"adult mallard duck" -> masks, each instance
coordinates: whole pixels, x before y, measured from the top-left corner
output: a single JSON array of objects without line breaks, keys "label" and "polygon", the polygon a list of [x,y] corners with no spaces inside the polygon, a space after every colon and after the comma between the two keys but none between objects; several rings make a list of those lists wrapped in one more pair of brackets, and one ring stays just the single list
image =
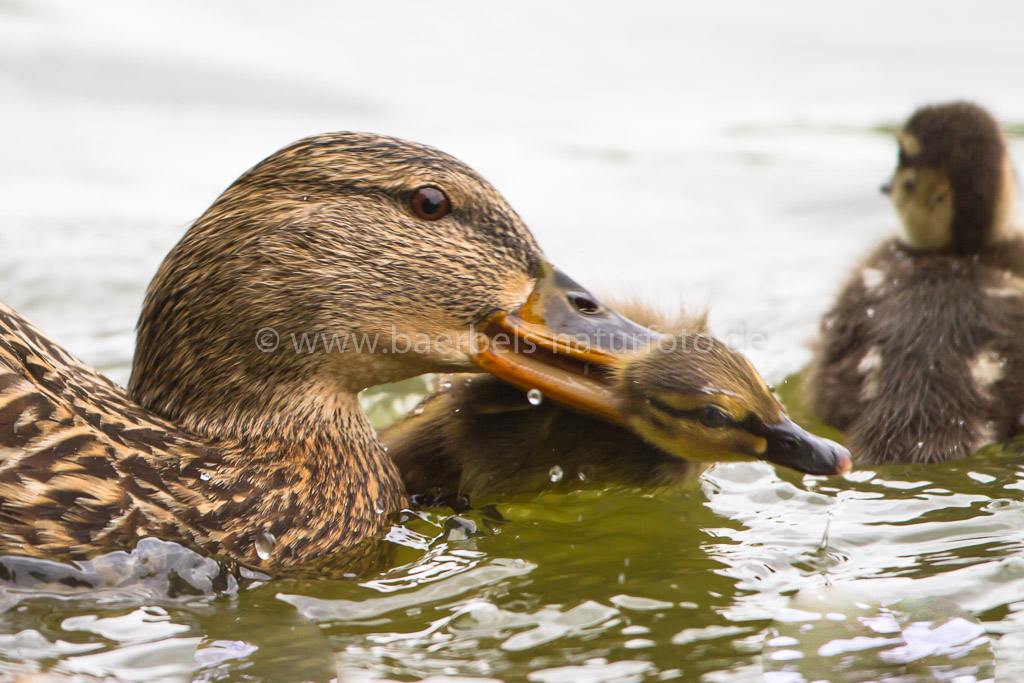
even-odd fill
[{"label": "adult mallard duck", "polygon": [[671,322],[635,301],[616,307],[650,328],[684,331],[616,360],[605,403],[615,409],[601,420],[538,397],[492,377],[458,376],[448,378],[406,418],[382,431],[381,437],[416,503],[457,505],[483,497],[595,484],[650,488],[678,485],[696,477],[709,461],[762,459],[816,474],[837,474],[850,467],[849,455],[841,446],[807,433],[788,419],[773,392],[746,357],[708,335],[705,319],[685,317]]},{"label": "adult mallard duck", "polygon": [[987,112],[972,103],[959,102],[917,109],[898,133],[899,157],[891,182],[884,184],[903,226],[903,235],[883,242],[856,270],[821,323],[820,338],[808,377],[808,394],[812,406],[827,422],[847,433],[854,456],[862,463],[940,462],[965,456],[987,443],[1004,439],[1020,431],[1024,394],[1024,239],[1015,226],[1016,180],[999,125]]},{"label": "adult mallard duck", "polygon": [[226,190],[171,250],[148,288],[138,326],[137,345],[128,393],[70,355],[9,308],[0,305],[0,552],[49,557],[82,557],[100,550],[130,546],[143,535],[175,540],[255,566],[282,567],[345,551],[384,528],[387,514],[408,504],[402,481],[359,407],[356,394],[363,388],[427,372],[465,371],[497,365],[504,377],[520,377],[584,410],[605,413],[595,379],[615,355],[599,345],[564,345],[564,339],[597,338],[626,350],[648,332],[616,314],[547,263],[526,226],[495,190],[468,166],[430,147],[369,134],[337,133],[300,140],[260,162]]}]

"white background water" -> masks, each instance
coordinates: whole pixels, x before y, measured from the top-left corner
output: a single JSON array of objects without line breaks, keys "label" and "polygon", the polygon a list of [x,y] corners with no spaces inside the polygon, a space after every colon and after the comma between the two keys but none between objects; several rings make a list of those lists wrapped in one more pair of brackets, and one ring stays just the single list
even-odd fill
[{"label": "white background water", "polygon": [[1024,89],[1017,87],[1024,50],[1019,34],[1024,8],[1016,2],[920,3],[861,2],[843,6],[809,1],[696,3],[526,2],[268,2],[0,0],[0,296],[84,358],[125,382],[132,345],[132,329],[145,285],[165,252],[226,185],[265,155],[297,137],[333,129],[371,130],[433,144],[466,160],[501,189],[536,233],[549,258],[585,283],[609,292],[635,291],[646,298],[710,308],[717,333],[739,340],[768,335],[766,348],[746,348],[766,374],[777,377],[802,365],[818,317],[848,268],[872,243],[896,227],[878,187],[894,164],[894,144],[872,127],[900,122],[920,103],[963,97],[977,99],[1006,121],[1024,120]]},{"label": "white background water", "polygon": [[[461,157],[497,185],[531,226],[550,259],[589,286],[710,310],[715,331],[736,341],[766,335],[765,348],[744,347],[773,381],[802,366],[820,314],[855,260],[896,225],[878,187],[894,166],[895,145],[878,127],[896,124],[920,103],[965,97],[979,101],[1009,125],[1024,121],[1022,3],[724,2],[396,2],[129,0],[0,0],[0,296],[81,357],[124,383],[130,364],[134,325],[145,286],[163,255],[222,189],[250,165],[293,139],[330,129],[370,130],[426,142]],[[228,602],[223,614],[201,607],[127,606],[120,613],[57,619],[45,605],[0,619],[1,643],[28,658],[56,658],[69,669],[147,681],[166,652],[184,646],[187,673],[198,640],[204,680],[245,680],[249,655],[259,650],[278,663],[263,680],[278,680],[317,652],[387,676],[474,674],[540,680],[695,677],[708,681],[754,680],[765,626],[793,592],[831,580],[875,600],[943,596],[969,609],[992,636],[1005,681],[1024,673],[1019,599],[1024,595],[1019,457],[1012,462],[968,461],[956,467],[856,473],[828,485],[750,464],[717,468],[698,491],[671,497],[544,498],[504,510],[505,533],[465,545],[435,539],[428,554],[375,583],[266,586]],[[354,604],[383,618],[371,625],[350,616]],[[329,644],[304,620],[296,638],[297,616],[324,623]]]}]

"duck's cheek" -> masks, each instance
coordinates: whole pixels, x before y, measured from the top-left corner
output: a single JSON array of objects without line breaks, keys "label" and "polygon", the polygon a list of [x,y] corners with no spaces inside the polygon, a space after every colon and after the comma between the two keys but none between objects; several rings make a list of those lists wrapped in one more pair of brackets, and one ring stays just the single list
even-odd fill
[{"label": "duck's cheek", "polygon": [[416,329],[393,327],[382,332],[378,337],[379,343],[373,354],[378,364],[393,366],[396,374],[406,376],[431,372],[475,372],[480,371],[472,360],[472,353],[478,334],[473,328],[449,327],[434,325]]},{"label": "duck's cheek", "polygon": [[299,342],[305,345],[296,351],[289,347],[284,352],[297,352],[318,376],[326,375],[332,378],[337,388],[342,391],[357,392],[373,386],[399,381],[422,374],[440,372],[478,372],[479,368],[472,362],[469,352],[473,342],[470,331],[442,331],[433,333],[393,330],[357,332],[326,336]]}]

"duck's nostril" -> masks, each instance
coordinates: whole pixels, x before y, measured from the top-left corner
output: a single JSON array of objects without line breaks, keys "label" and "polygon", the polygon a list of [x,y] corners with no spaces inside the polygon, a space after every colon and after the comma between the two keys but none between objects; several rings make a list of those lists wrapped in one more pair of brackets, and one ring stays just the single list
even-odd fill
[{"label": "duck's nostril", "polygon": [[585,314],[593,314],[598,312],[600,307],[595,301],[587,297],[580,295],[572,297],[572,302],[578,311]]}]

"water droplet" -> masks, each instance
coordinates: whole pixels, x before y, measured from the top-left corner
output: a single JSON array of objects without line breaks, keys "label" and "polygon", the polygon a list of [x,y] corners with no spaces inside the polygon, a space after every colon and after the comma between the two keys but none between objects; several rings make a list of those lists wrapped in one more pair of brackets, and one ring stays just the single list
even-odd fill
[{"label": "water droplet", "polygon": [[542,403],[543,395],[541,391],[537,389],[532,389],[527,392],[527,399],[531,405],[538,406]]},{"label": "water droplet", "polygon": [[550,481],[555,483],[559,482],[563,479],[564,473],[562,467],[558,465],[555,465],[549,469],[549,477]]},{"label": "water droplet", "polygon": [[595,475],[595,470],[593,466],[589,465],[581,465],[577,473],[577,477],[581,482],[585,482],[589,481],[593,479]]},{"label": "water droplet", "polygon": [[209,471],[205,470],[200,470],[200,479],[203,481],[209,481],[212,479],[212,475]]},{"label": "water droplet", "polygon": [[625,583],[626,576],[624,572],[619,574],[617,578],[617,581],[620,585]]},{"label": "water droplet", "polygon": [[460,408],[455,408],[454,411],[456,414],[460,412]]},{"label": "water droplet", "polygon": [[872,307],[870,307],[866,309],[866,313],[867,317],[871,318],[874,317],[875,313],[875,309]]},{"label": "water droplet", "polygon": [[258,557],[262,560],[268,560],[271,556],[276,546],[277,540],[275,535],[269,532],[262,532],[256,537],[255,546]]},{"label": "water droplet", "polygon": [[375,512],[378,514],[383,514],[385,511],[385,504],[383,498],[378,497],[375,504]]},{"label": "water droplet", "polygon": [[923,448],[924,444],[924,442],[923,441],[919,441],[918,443],[917,441],[917,448]]},{"label": "water droplet", "polygon": [[443,379],[439,384],[439,390],[449,390],[452,386],[452,382],[448,379]]},{"label": "water droplet", "polygon": [[411,414],[415,416],[418,415],[422,414],[424,410],[424,406],[422,404],[417,406],[411,411]]}]

